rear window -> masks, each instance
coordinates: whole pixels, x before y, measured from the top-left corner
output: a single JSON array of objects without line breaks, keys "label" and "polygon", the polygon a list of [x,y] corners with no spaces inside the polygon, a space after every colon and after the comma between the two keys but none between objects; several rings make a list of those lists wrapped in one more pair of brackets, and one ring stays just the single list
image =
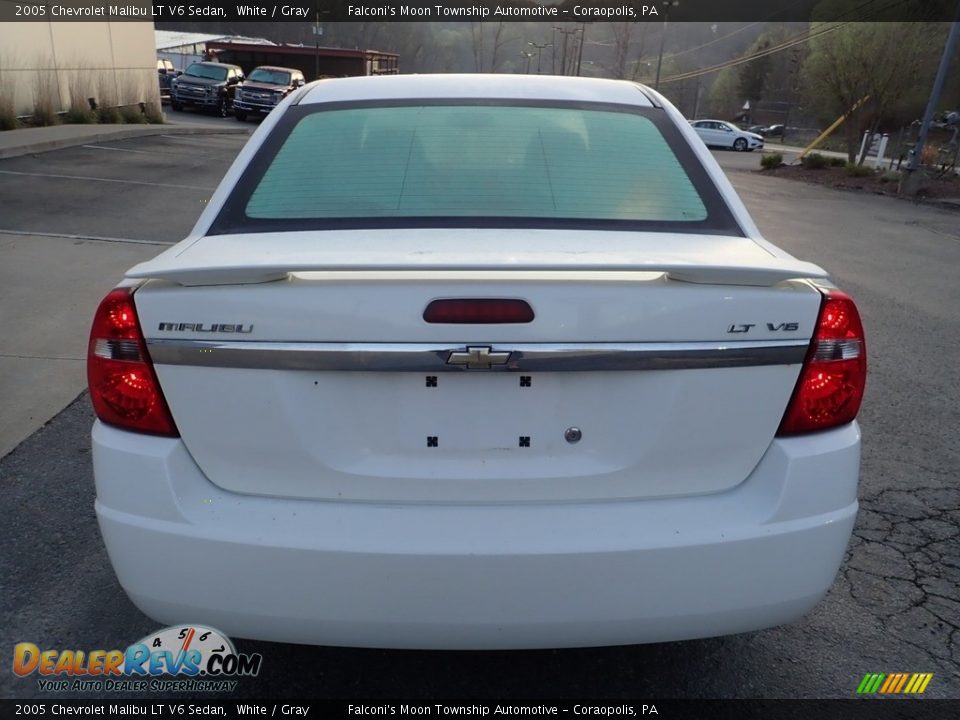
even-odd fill
[{"label": "rear window", "polygon": [[585,106],[532,106],[477,104],[425,104],[421,105],[344,107],[336,109],[294,108],[286,133],[279,126],[243,177],[213,230],[232,232],[282,225],[293,228],[351,225],[417,224],[425,220],[437,224],[514,224],[570,224],[680,225],[730,229],[733,224],[716,194],[716,190],[686,142],[659,109],[660,122],[640,112]]}]

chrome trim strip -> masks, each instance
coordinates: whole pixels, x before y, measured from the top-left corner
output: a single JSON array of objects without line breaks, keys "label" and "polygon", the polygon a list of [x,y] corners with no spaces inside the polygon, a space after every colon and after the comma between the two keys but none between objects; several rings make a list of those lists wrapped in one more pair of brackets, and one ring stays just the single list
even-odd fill
[{"label": "chrome trim strip", "polygon": [[[752,342],[624,343],[469,343],[465,344],[389,343],[240,342],[198,340],[150,339],[147,343],[149,353],[156,364],[232,368],[325,371],[422,372],[551,372],[663,370],[740,367],[797,364],[804,360],[809,344],[807,340]],[[480,370],[447,364],[450,352],[464,352],[469,347],[488,346],[497,351],[512,353],[507,363]]]}]

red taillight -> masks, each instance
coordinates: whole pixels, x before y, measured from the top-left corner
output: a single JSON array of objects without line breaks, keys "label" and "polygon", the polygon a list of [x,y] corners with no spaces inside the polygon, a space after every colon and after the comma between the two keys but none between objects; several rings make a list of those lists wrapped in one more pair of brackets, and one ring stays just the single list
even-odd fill
[{"label": "red taillight", "polygon": [[88,347],[87,374],[90,395],[95,412],[101,421],[132,431],[169,436],[179,435],[163,396],[145,345],[130,289],[117,287],[105,297],[98,308],[92,325]]},{"label": "red taillight", "polygon": [[519,299],[481,298],[466,298],[464,299],[441,299],[432,301],[424,311],[423,318],[427,323],[472,324],[530,323],[534,318],[534,312],[526,301]]},{"label": "red taillight", "polygon": [[864,332],[858,311],[852,298],[839,290],[828,290],[824,294],[813,339],[794,392],[781,423],[778,435],[793,435],[827,429],[851,422],[858,413],[864,393],[867,366]]}]

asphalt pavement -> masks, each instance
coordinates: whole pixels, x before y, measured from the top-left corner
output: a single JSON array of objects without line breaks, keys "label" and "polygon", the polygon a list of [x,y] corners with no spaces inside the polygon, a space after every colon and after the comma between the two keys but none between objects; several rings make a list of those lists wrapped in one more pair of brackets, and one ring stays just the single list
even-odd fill
[{"label": "asphalt pavement", "polygon": [[[882,197],[853,194],[752,173],[744,157],[758,164],[757,154],[716,153],[764,234],[775,243],[830,270],[838,284],[857,298],[867,330],[870,372],[861,421],[864,437],[859,520],[848,556],[830,594],[809,616],[792,625],[724,638],[612,648],[523,652],[410,652],[325,648],[237,640],[238,650],[263,654],[263,672],[239,683],[237,697],[487,698],[534,697],[854,697],[858,681],[868,672],[934,672],[925,698],[960,698],[960,487],[960,452],[955,437],[960,421],[960,388],[956,373],[960,333],[960,225],[957,214]],[[0,161],[0,197],[5,211],[0,222],[0,325],[21,334],[0,339],[0,368],[15,361],[36,364],[35,375],[0,372],[3,423],[21,424],[32,413],[37,423],[0,462],[0,486],[3,490],[0,567],[0,653],[11,653],[16,642],[83,650],[123,648],[159,627],[130,604],[113,575],[96,526],[89,449],[90,410],[81,378],[86,329],[97,300],[129,265],[185,235],[245,137],[213,136],[132,138]],[[42,697],[35,680],[0,670],[0,697]],[[67,361],[75,371],[41,410],[35,405]]]}]

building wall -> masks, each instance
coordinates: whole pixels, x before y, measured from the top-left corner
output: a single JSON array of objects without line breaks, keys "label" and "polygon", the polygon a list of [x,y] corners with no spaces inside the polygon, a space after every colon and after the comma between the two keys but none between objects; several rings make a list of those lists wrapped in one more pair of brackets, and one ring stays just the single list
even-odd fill
[{"label": "building wall", "polygon": [[0,22],[0,99],[11,96],[18,115],[30,115],[38,102],[49,102],[55,111],[65,110],[73,104],[87,106],[87,98],[95,98],[100,106],[113,106],[143,102],[159,104],[153,22]]}]

